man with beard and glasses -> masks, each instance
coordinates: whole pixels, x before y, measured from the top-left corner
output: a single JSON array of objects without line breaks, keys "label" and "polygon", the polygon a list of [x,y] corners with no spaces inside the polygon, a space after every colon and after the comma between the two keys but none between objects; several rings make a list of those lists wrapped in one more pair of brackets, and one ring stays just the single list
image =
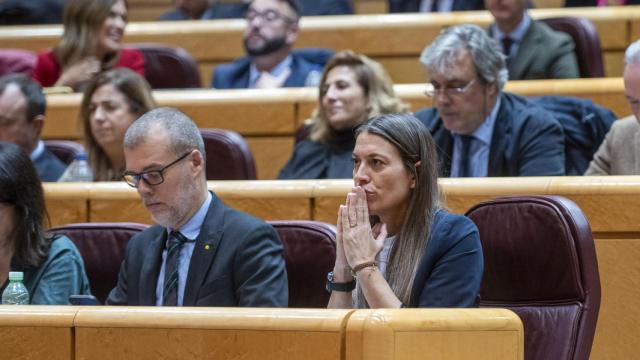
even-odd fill
[{"label": "man with beard and glasses", "polygon": [[217,67],[214,71],[211,87],[220,89],[245,88],[268,88],[318,86],[324,65],[334,53],[328,49],[303,49],[291,51],[298,34],[300,7],[297,0],[253,0],[245,16],[247,23],[244,33],[244,47],[248,56],[241,58],[230,64],[224,64]]},{"label": "man with beard and glasses", "polygon": [[489,37],[485,30],[475,25],[462,25],[447,29],[430,45],[423,52],[420,59],[429,74],[430,86],[425,93],[432,98],[435,107],[419,111],[415,114],[430,130],[438,148],[441,176],[461,177],[510,176],[546,176],[565,175],[565,146],[563,129],[560,124],[550,113],[522,97],[501,91],[508,77],[504,56],[497,41]]},{"label": "man with beard and glasses", "polygon": [[207,190],[204,144],[200,132],[192,120],[180,111],[169,108],[158,108],[144,114],[128,128],[124,140],[124,150],[126,169],[123,178],[131,186],[136,188],[144,204],[157,224],[136,235],[129,241],[116,286],[107,297],[107,305],[265,307],[288,307],[288,285],[281,241],[273,228],[262,221],[225,205],[215,194]]}]

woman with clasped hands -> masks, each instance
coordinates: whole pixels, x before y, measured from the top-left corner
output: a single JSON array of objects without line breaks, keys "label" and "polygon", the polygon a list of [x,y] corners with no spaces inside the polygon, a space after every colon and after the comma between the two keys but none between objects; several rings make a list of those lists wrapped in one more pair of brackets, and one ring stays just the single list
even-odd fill
[{"label": "woman with clasped hands", "polygon": [[328,275],[327,288],[331,293],[328,308],[473,307],[477,303],[483,268],[483,256],[477,228],[472,221],[463,216],[451,214],[439,208],[437,177],[437,159],[435,145],[427,129],[410,113],[383,115],[373,118],[356,129],[356,144],[353,152],[354,164],[353,177],[355,186],[338,212],[335,267]]}]

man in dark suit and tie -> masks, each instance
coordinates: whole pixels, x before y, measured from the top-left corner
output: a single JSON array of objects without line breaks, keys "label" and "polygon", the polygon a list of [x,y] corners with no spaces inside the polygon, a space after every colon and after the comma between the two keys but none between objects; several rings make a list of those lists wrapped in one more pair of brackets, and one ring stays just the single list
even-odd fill
[{"label": "man in dark suit and tie", "polygon": [[221,89],[254,88],[269,88],[315,86],[319,83],[324,65],[334,53],[328,49],[305,49],[291,50],[297,37],[299,29],[300,6],[296,0],[253,0],[249,6],[245,16],[247,22],[244,34],[244,46],[248,56],[243,57],[230,64],[221,64],[214,69],[211,87]]},{"label": "man in dark suit and tie", "polygon": [[574,51],[575,45],[571,37],[566,33],[555,31],[543,22],[532,19],[527,12],[527,0],[485,0],[485,5],[496,21],[489,28],[489,35],[501,42],[504,54],[507,58],[507,65],[510,80],[567,78],[579,78],[579,69],[576,56]]},{"label": "man in dark suit and tie", "polygon": [[184,114],[172,108],[158,108],[147,113],[133,123],[126,132],[124,141],[126,168],[124,180],[137,189],[145,206],[157,224],[135,236],[128,243],[125,258],[121,266],[117,285],[108,296],[106,304],[115,305],[288,307],[288,287],[282,245],[274,229],[262,221],[226,206],[215,194],[207,190],[204,144],[197,126]]},{"label": "man in dark suit and tie", "polygon": [[388,0],[389,12],[393,13],[408,12],[444,12],[459,11],[482,10],[484,9],[483,0]]},{"label": "man in dark suit and tie", "polygon": [[40,85],[25,74],[9,74],[0,78],[0,140],[14,143],[20,146],[31,158],[42,181],[49,182],[56,182],[66,169],[65,164],[52,153],[46,149],[44,144],[40,137],[45,121],[46,100]]},{"label": "man in dark suit and tie", "polygon": [[429,129],[437,144],[441,168],[441,176],[464,177],[505,176],[548,176],[565,174],[565,151],[563,130],[558,121],[549,113],[519,96],[501,91],[508,77],[503,54],[498,43],[489,37],[483,29],[475,25],[462,25],[447,29],[423,51],[420,59],[429,74],[430,87],[426,93],[433,98],[434,107],[419,111],[415,114]]}]

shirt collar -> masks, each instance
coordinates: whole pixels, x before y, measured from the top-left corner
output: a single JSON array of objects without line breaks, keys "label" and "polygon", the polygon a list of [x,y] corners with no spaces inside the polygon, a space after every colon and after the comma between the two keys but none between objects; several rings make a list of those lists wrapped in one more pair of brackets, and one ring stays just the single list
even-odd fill
[{"label": "shirt collar", "polygon": [[30,155],[30,159],[33,161],[35,161],[43,154],[45,150],[45,146],[43,141],[41,140],[39,140],[36,146],[36,147]]},{"label": "shirt collar", "polygon": [[494,107],[490,113],[483,122],[471,135],[476,139],[480,141],[486,145],[490,145],[495,122],[497,117],[498,110],[500,106],[501,100],[500,96],[497,97],[496,103]]},{"label": "shirt collar", "polygon": [[[291,67],[292,61],[292,56],[288,55],[285,59],[273,68],[269,73],[272,76],[276,77],[282,74],[282,72]],[[256,64],[251,63],[250,68],[249,81],[250,87],[253,87],[260,76],[260,72],[255,65]]]},{"label": "shirt collar", "polygon": [[[210,192],[207,192],[207,197],[197,212],[178,230],[183,235],[190,241],[194,241],[198,236],[205,219],[207,213],[209,208],[212,201],[212,196]],[[166,231],[170,232],[171,228]]]},{"label": "shirt collar", "polygon": [[493,38],[499,40],[503,39],[507,35],[515,42],[521,42],[532,21],[527,12],[525,12],[522,20],[514,30],[509,34],[504,34],[494,22],[491,26],[492,26]]}]

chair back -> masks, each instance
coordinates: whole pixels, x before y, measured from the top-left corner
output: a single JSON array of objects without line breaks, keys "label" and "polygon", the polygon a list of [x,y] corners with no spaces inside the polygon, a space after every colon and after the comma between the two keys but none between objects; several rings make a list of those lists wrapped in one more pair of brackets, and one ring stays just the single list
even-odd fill
[{"label": "chair back", "polygon": [[13,73],[24,73],[31,76],[32,72],[35,67],[37,60],[37,54],[33,51],[18,49],[0,49],[0,76]]},{"label": "chair back", "polygon": [[51,234],[65,235],[72,240],[82,255],[86,272],[90,283],[92,294],[103,304],[109,293],[117,284],[118,275],[125,253],[128,241],[133,236],[146,229],[148,225],[133,223],[77,223],[56,227],[49,230]]},{"label": "chair back", "polygon": [[590,78],[605,77],[605,72],[600,41],[597,30],[592,22],[586,18],[578,17],[557,17],[553,18],[539,19],[555,30],[566,33],[572,38],[575,44],[575,51],[579,67],[580,77],[585,78]]},{"label": "chair back", "polygon": [[521,196],[500,198],[478,204],[470,209],[466,215],[474,221],[479,229],[484,255],[484,273],[480,294],[481,298],[480,305],[484,307],[506,307],[517,313],[523,321],[525,333],[525,360],[556,359],[585,360],[589,358],[600,304],[600,284],[594,243],[590,227],[584,215],[576,204],[565,198],[553,196]]},{"label": "chair back", "polygon": [[336,231],[334,226],[325,223],[313,221],[270,221],[269,223],[275,228],[283,244],[288,278],[289,292],[289,308],[324,308],[328,305],[329,295],[325,290],[326,274],[333,269],[335,261],[335,241]]},{"label": "chair back", "polygon": [[139,49],[143,54],[145,62],[145,77],[153,89],[186,88],[202,88],[199,70],[196,61],[185,49],[169,47],[160,44],[144,43],[137,44],[131,44],[130,47]]},{"label": "chair back", "polygon": [[206,168],[207,180],[256,180],[256,171],[254,159],[252,153],[243,137],[234,131],[219,129],[200,129],[205,144],[206,160]]},{"label": "chair back", "polygon": [[76,155],[82,153],[86,153],[84,146],[74,141],[66,140],[44,140],[45,148],[51,152],[59,159],[64,163],[68,165],[75,159]]}]

